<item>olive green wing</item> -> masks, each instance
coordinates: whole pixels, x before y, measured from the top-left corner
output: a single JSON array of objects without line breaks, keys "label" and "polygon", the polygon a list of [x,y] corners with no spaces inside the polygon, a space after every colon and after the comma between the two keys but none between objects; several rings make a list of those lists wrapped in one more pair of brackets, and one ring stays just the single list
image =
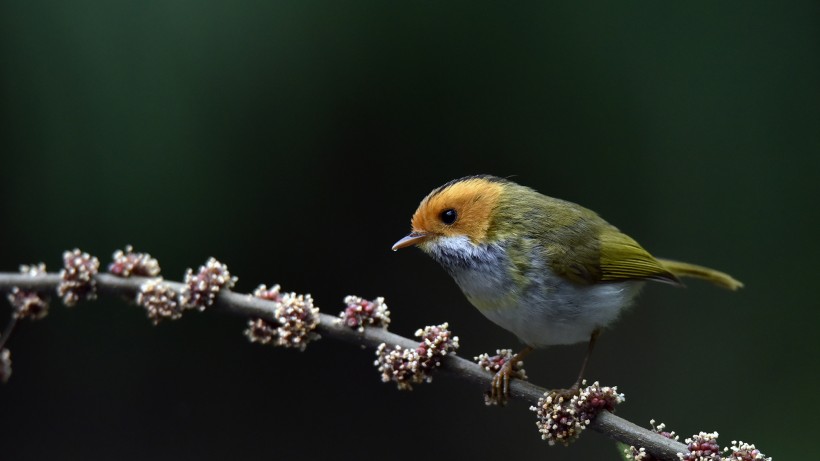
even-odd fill
[{"label": "olive green wing", "polygon": [[605,223],[601,230],[591,230],[587,232],[575,232],[562,236],[564,244],[551,243],[546,246],[546,252],[555,273],[576,283],[585,285],[604,282],[613,282],[629,280],[654,280],[676,284],[680,284],[677,277],[631,238]]},{"label": "olive green wing", "polygon": [[584,284],[630,280],[653,280],[682,286],[679,277],[687,277],[698,278],[733,291],[743,287],[743,283],[726,273],[702,266],[653,257],[632,238],[612,227],[607,229],[600,235],[597,245],[581,245],[562,247],[553,246],[550,252],[552,257],[552,266],[555,272],[574,282]]},{"label": "olive green wing", "polygon": [[743,287],[743,283],[723,272],[703,266],[671,260],[656,258],[652,256],[630,237],[622,233],[617,231],[603,234],[601,240],[600,257],[601,265],[602,281],[613,281],[627,279],[646,279],[682,285],[678,277],[687,277],[698,278],[712,283],[723,288],[734,291]]},{"label": "olive green wing", "polygon": [[604,282],[613,282],[629,280],[654,280],[676,284],[681,284],[676,276],[631,238],[608,223],[592,211],[573,203],[540,195],[532,191],[526,190],[535,194],[535,198],[525,203],[531,207],[528,211],[531,218],[525,223],[533,223],[527,234],[532,235],[549,262],[554,273],[578,284],[586,285]]},{"label": "olive green wing", "polygon": [[675,284],[681,284],[678,278],[667,268],[638,244],[635,240],[612,227],[603,231],[600,236],[599,256],[600,266],[600,281],[606,282],[628,280],[653,280]]},{"label": "olive green wing", "polygon": [[550,262],[550,266],[554,273],[571,281],[583,285],[587,285],[599,282],[601,279],[601,273],[597,248],[581,245],[577,246],[569,245],[550,244],[545,247],[547,256]]}]

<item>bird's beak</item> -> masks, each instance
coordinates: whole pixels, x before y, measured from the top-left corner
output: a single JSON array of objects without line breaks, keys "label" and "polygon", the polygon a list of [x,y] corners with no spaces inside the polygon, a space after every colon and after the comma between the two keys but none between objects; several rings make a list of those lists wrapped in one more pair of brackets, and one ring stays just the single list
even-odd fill
[{"label": "bird's beak", "polygon": [[425,233],[421,232],[412,232],[401,239],[393,245],[392,249],[393,251],[410,246],[415,245],[429,238],[430,234]]}]

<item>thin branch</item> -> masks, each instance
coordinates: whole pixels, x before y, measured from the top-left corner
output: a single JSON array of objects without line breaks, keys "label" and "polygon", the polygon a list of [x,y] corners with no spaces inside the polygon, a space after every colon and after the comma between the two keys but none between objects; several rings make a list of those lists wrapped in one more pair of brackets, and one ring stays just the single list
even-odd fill
[{"label": "thin branch", "polygon": [[0,337],[0,350],[2,350],[7,342],[17,323],[20,318],[16,315],[12,315],[2,334]]},{"label": "thin branch", "polygon": [[[608,412],[603,411],[589,427],[600,433],[631,446],[642,447],[660,460],[678,461],[677,453],[688,452],[686,445],[658,434]],[[319,332],[325,337],[374,348],[383,343],[409,348],[417,348],[418,342],[380,328],[366,328],[361,332],[347,327],[338,322],[335,316],[320,314]],[[244,294],[223,290],[218,296],[213,308],[244,317],[262,318],[276,323],[273,309],[275,303]],[[60,282],[59,274],[47,274],[35,277],[29,275],[13,273],[0,273],[0,292],[10,291],[14,287],[42,292],[54,291]],[[443,361],[442,371],[482,386],[488,389],[493,376],[475,363],[454,355],[449,355]],[[107,274],[99,274],[95,277],[100,293],[135,296],[141,284],[150,279],[142,277],[123,278]],[[510,387],[512,396],[535,404],[548,390],[525,381],[513,380]],[[185,287],[182,283],[165,281],[176,290],[181,290]]]}]

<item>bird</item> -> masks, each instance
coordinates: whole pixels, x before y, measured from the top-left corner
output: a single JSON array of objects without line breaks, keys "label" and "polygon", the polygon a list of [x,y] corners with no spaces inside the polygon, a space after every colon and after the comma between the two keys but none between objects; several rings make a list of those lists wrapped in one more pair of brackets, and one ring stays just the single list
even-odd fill
[{"label": "bird", "polygon": [[681,277],[698,278],[732,291],[743,287],[742,283],[726,273],[703,266],[654,257],[633,239],[592,211],[575,203],[547,196],[510,180],[490,175],[474,175],[452,180],[433,190],[423,198],[411,219],[411,232],[394,244],[393,251],[414,245],[438,262],[455,281],[469,302],[491,321],[515,335],[525,347],[502,365],[491,381],[490,396],[503,404],[509,398],[509,381],[516,376],[516,365],[534,349],[587,342],[588,346],[577,380],[561,392],[566,396],[577,393],[582,383],[587,364],[601,330],[610,325],[630,306],[646,282],[659,282],[682,287]]}]

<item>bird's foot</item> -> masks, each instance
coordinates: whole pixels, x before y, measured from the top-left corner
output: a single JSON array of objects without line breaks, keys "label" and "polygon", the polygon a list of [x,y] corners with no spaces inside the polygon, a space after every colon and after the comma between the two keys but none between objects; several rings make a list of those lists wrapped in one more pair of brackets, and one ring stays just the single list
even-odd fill
[{"label": "bird's foot", "polygon": [[586,380],[579,378],[573,385],[568,388],[564,389],[555,389],[550,392],[550,396],[552,396],[553,400],[563,399],[565,401],[569,401],[574,397],[580,394],[581,386],[586,385]]},{"label": "bird's foot", "polygon": [[491,388],[485,400],[488,405],[497,404],[502,406],[506,404],[509,399],[510,389],[510,380],[514,378],[521,379],[526,379],[526,375],[523,370],[517,367],[518,361],[513,359],[504,363],[492,379]]},{"label": "bird's foot", "polygon": [[556,389],[551,391],[550,394],[553,398],[553,400],[563,399],[565,401],[569,401],[580,393],[580,388],[577,383],[572,386],[568,388],[564,389]]}]

